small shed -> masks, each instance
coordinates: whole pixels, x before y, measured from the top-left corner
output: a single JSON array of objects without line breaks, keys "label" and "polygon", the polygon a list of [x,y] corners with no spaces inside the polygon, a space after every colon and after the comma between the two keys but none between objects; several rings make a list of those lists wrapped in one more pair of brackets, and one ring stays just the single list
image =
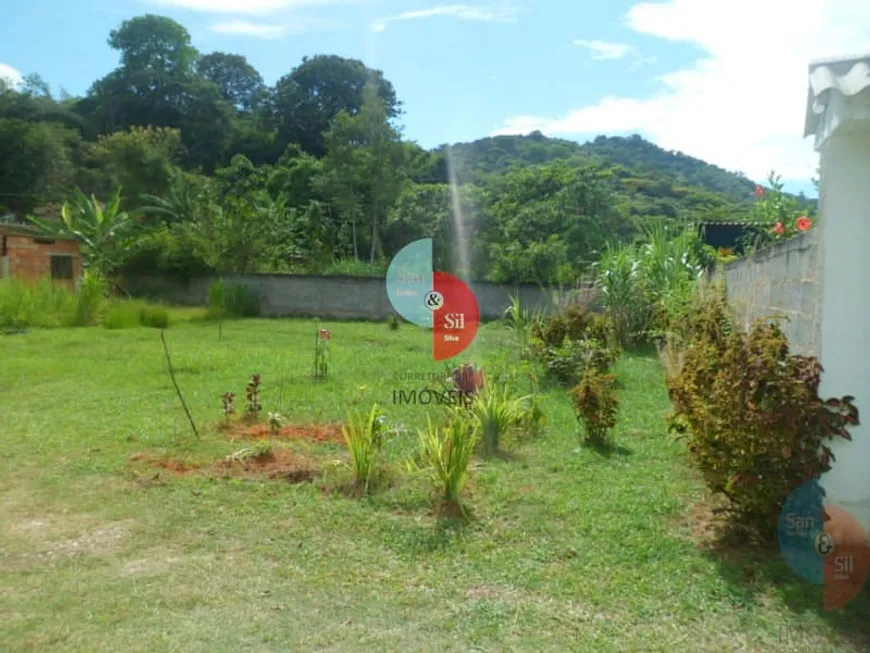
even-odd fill
[{"label": "small shed", "polygon": [[82,273],[81,255],[79,242],[72,238],[45,234],[35,227],[19,224],[0,224],[0,278],[11,278],[35,282],[47,278],[59,284],[66,285],[71,289],[75,287]]},{"label": "small shed", "polygon": [[764,234],[764,225],[758,222],[716,221],[706,221],[699,224],[699,236],[704,243],[713,247],[718,250],[727,249],[738,255],[742,255],[748,240]]}]

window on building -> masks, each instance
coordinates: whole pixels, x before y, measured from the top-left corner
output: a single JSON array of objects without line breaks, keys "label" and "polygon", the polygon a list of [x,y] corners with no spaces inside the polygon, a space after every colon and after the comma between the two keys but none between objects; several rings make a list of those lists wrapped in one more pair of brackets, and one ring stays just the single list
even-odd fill
[{"label": "window on building", "polygon": [[54,280],[73,280],[73,257],[66,255],[51,255],[50,259],[51,265],[51,278]]}]

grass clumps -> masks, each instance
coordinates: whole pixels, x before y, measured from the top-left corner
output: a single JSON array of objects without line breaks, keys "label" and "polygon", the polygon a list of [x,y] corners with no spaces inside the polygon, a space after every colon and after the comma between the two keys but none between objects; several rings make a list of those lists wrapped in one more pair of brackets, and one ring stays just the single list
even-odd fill
[{"label": "grass clumps", "polygon": [[386,418],[382,413],[379,407],[376,403],[366,414],[351,414],[346,425],[342,426],[342,432],[351,460],[355,484],[358,489],[364,493],[368,492],[370,484],[376,472],[376,467],[384,442],[384,435]]},{"label": "grass clumps", "polygon": [[227,283],[223,278],[211,285],[209,292],[208,317],[215,319],[258,317],[261,312],[261,298],[257,292],[244,284],[232,283]]},{"label": "grass clumps", "polygon": [[430,472],[439,493],[441,508],[445,514],[455,516],[466,516],[466,511],[460,497],[466,482],[479,435],[479,426],[469,419],[452,419],[444,425],[436,425],[427,417],[427,428],[419,433],[420,445],[420,456]]},{"label": "grass clumps", "polygon": [[160,305],[152,304],[142,300],[125,300],[114,302],[109,306],[103,315],[101,322],[105,328],[115,330],[141,327],[160,328],[168,328],[172,322],[169,309]]},{"label": "grass clumps", "polygon": [[78,291],[55,283],[47,279],[34,283],[13,279],[0,279],[0,328],[10,329],[67,327],[76,326],[88,326],[96,324],[105,301],[107,285],[103,278],[93,273],[84,273]]}]

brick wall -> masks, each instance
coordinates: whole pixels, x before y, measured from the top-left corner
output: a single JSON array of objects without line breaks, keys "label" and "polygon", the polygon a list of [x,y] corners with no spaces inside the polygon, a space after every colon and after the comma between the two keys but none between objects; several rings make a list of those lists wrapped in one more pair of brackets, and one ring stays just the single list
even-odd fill
[{"label": "brick wall", "polygon": [[57,240],[50,243],[38,243],[30,235],[8,234],[6,238],[9,276],[13,278],[34,281],[44,278],[51,278],[51,255],[70,255],[74,257],[73,264],[73,280],[79,279],[81,272],[81,264],[78,242],[66,240]]}]

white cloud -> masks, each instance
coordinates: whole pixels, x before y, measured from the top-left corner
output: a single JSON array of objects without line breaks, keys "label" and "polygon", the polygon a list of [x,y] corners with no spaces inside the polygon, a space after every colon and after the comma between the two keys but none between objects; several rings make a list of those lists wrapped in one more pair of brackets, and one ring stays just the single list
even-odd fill
[{"label": "white cloud", "polygon": [[226,34],[250,36],[258,38],[269,39],[280,38],[286,31],[286,27],[279,25],[273,25],[236,20],[214,24],[210,26],[210,30],[217,33]]},{"label": "white cloud", "polygon": [[408,11],[378,20],[371,26],[374,31],[384,31],[388,23],[391,22],[447,16],[466,21],[505,23],[516,22],[518,12],[518,8],[508,4],[496,6],[476,6],[460,4],[434,6],[425,9]]},{"label": "white cloud", "polygon": [[[582,47],[590,51],[592,61],[596,61],[621,60],[631,56],[632,61],[629,67],[632,71],[644,65],[657,63],[657,58],[652,56],[644,56],[634,47],[630,45],[622,43],[607,42],[598,40],[583,40],[579,39],[574,41],[574,45]],[[586,65],[590,65],[587,60]]]},{"label": "white cloud", "polygon": [[172,6],[209,13],[226,13],[240,15],[256,15],[269,14],[286,9],[347,3],[352,3],[357,0],[152,0],[154,3],[167,6]]},{"label": "white cloud", "polygon": [[691,64],[658,77],[660,91],[652,97],[606,97],[593,105],[574,110],[561,117],[515,116],[493,133],[525,133],[537,129],[552,135],[641,132],[666,149],[679,150],[731,170],[741,170],[755,180],[763,180],[772,168],[790,180],[811,179],[818,161],[809,139],[802,139],[807,87],[807,66],[811,59],[870,51],[870,4],[863,0],[805,0],[797,5],[791,0],[672,0],[665,2],[635,4],[626,17],[628,27],[639,33],[697,46],[704,54]]},{"label": "white cloud", "polygon": [[583,47],[591,51],[593,60],[600,60],[623,59],[633,50],[632,46],[620,43],[613,43],[596,40],[592,41],[582,40],[575,40],[574,45]]},{"label": "white cloud", "polygon": [[23,77],[21,73],[16,69],[6,64],[0,63],[0,79],[12,86],[15,87],[22,83]]}]

